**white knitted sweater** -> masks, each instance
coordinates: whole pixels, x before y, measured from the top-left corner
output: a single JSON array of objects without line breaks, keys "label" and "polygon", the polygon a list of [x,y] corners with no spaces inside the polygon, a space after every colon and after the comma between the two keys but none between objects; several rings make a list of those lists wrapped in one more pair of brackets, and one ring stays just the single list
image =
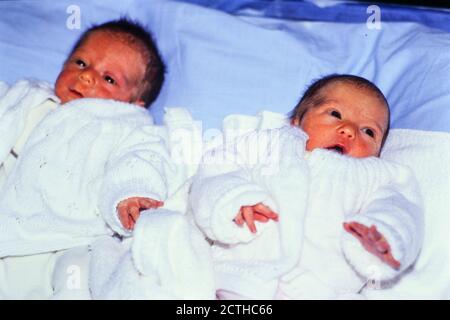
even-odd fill
[{"label": "white knitted sweater", "polygon": [[[130,234],[121,225],[117,215],[116,206],[123,199],[138,196],[164,200],[180,186],[185,178],[171,161],[166,144],[166,128],[154,126],[147,110],[137,106],[110,100],[92,99],[79,99],[64,105],[50,113],[35,129],[26,143],[17,163],[0,193],[0,256],[32,254],[68,248],[89,243],[97,236],[103,234],[110,234],[115,231],[123,235]],[[16,119],[24,116],[16,112]],[[6,108],[3,117],[9,115]]]},{"label": "white knitted sweater", "polygon": [[[215,149],[205,156],[192,187],[191,204],[197,224],[214,243],[213,248],[218,289],[236,293],[248,298],[268,299],[275,298],[338,298],[348,294],[357,293],[367,277],[374,277],[378,280],[390,279],[400,274],[415,261],[421,247],[423,236],[423,222],[421,198],[416,182],[406,167],[376,158],[356,159],[340,155],[331,151],[316,149],[308,155],[304,152],[307,135],[297,128],[286,126],[279,129],[265,130],[253,132],[222,148]],[[402,265],[397,272],[366,251],[355,238],[344,231],[343,226],[344,221],[357,221],[367,226],[376,225],[378,230],[387,238],[395,257]],[[252,234],[246,226],[239,227],[232,221],[242,205],[253,205],[259,202],[263,202],[280,214],[279,222],[257,223],[258,234]]]}]

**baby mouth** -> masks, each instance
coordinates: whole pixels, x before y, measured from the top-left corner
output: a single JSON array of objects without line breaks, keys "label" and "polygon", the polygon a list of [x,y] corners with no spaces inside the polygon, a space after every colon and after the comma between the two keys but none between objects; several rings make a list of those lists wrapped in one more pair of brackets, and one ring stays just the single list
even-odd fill
[{"label": "baby mouth", "polygon": [[83,98],[83,95],[79,92],[76,90],[69,88],[70,93],[71,93],[79,98]]},{"label": "baby mouth", "polygon": [[328,150],[334,151],[340,154],[344,154],[345,152],[345,150],[343,146],[337,145],[335,145],[333,146],[325,148]]}]

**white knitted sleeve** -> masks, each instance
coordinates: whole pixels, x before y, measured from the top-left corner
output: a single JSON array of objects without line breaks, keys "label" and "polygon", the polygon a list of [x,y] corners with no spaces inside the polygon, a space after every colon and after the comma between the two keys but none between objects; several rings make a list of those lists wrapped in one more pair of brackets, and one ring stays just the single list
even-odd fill
[{"label": "white knitted sleeve", "polygon": [[131,197],[145,197],[157,200],[163,201],[167,199],[169,188],[169,183],[175,183],[175,178],[177,175],[177,169],[171,160],[162,135],[156,134],[154,128],[144,126],[134,130],[121,141],[118,142],[118,148],[114,151],[106,165],[104,177],[99,198],[99,207],[102,215],[110,227],[115,231],[126,236],[131,233],[120,224],[116,208],[119,202]]},{"label": "white knitted sleeve", "polygon": [[370,193],[366,202],[359,214],[348,216],[345,221],[349,222],[354,221],[369,226],[375,225],[377,229],[387,240],[391,248],[393,257],[401,263],[400,269],[396,270],[365,250],[356,238],[344,232],[343,243],[343,249],[346,256],[359,273],[367,277],[375,277],[381,280],[393,279],[413,264],[417,257],[422,245],[424,233],[424,222],[422,198],[417,181],[408,168],[396,164],[388,163],[385,167],[387,174],[379,173],[386,177],[374,191]]},{"label": "white knitted sleeve", "polygon": [[[272,202],[267,192],[257,185],[246,179],[243,170],[229,173],[213,177],[198,177],[194,181],[191,193],[191,203],[196,223],[210,239],[219,241],[223,243],[232,244],[250,241],[265,228],[265,224],[261,224],[256,221],[257,230],[256,234],[251,233],[246,225],[242,226],[238,226],[233,220],[239,212],[241,206],[249,206],[254,205],[260,202],[270,206]],[[272,204],[271,208],[275,210]]]},{"label": "white knitted sleeve", "polygon": [[[241,206],[250,206],[262,202],[277,213],[278,207],[274,201],[270,183],[271,179],[276,176],[282,153],[280,146],[284,140],[291,138],[298,140],[299,136],[293,133],[296,129],[286,128],[288,129],[279,129],[256,131],[237,139],[234,143],[223,146],[213,150],[205,155],[192,185],[190,200],[195,220],[198,225],[209,238],[228,244],[233,244],[250,241],[274,221],[270,220],[266,223],[256,222],[257,234],[251,233],[246,225],[238,226],[233,220],[239,212]],[[299,149],[302,153],[305,147],[299,143]],[[302,142],[306,138],[301,134]]]},{"label": "white knitted sleeve", "polygon": [[[210,239],[230,244],[250,241],[255,235],[250,232],[246,225],[238,226],[233,220],[239,212],[241,206],[248,206],[267,201],[270,197],[265,190],[252,181],[251,170],[255,164],[251,165],[249,157],[253,152],[248,148],[254,149],[258,134],[255,132],[237,140],[233,146],[222,146],[207,153],[203,158],[197,174],[194,179],[191,191],[190,202],[193,210],[195,222]],[[262,226],[257,225],[258,233]]]}]

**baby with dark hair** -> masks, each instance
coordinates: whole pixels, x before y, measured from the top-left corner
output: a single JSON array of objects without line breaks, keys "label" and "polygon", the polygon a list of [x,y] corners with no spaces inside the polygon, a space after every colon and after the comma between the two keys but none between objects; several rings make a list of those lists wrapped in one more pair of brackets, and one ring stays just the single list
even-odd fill
[{"label": "baby with dark hair", "polygon": [[329,75],[313,83],[290,115],[289,124],[276,129],[256,130],[212,151],[205,156],[192,187],[191,203],[196,221],[207,237],[212,240],[217,276],[217,290],[219,298],[302,299],[330,299],[354,297],[368,280],[384,281],[397,277],[413,263],[418,255],[423,239],[423,215],[417,183],[408,168],[380,159],[379,155],[389,130],[389,106],[383,94],[374,84],[363,78],[351,75]]},{"label": "baby with dark hair", "polygon": [[[173,163],[167,145],[167,130],[162,126],[155,126],[147,109],[157,97],[164,79],[164,65],[150,34],[138,23],[125,19],[120,19],[92,27],[83,33],[66,60],[53,89],[47,83],[32,81],[20,81],[9,88],[5,85],[0,86],[0,130],[5,133],[0,144],[0,216],[0,257],[10,257],[0,260],[1,275],[0,298],[44,298],[52,294],[48,279],[42,275],[52,275],[47,269],[53,267],[56,256],[52,252],[90,244],[96,237],[115,233],[125,237],[130,236],[142,210],[160,208],[167,198],[183,181],[184,177]],[[16,269],[16,276],[9,274]]]},{"label": "baby with dark hair", "polygon": [[[150,34],[139,24],[126,19],[121,19],[94,26],[83,33],[74,46],[55,84],[55,92],[62,104],[81,97],[105,98],[117,100],[136,104],[148,108],[158,95],[164,80],[164,72],[165,68],[156,46]],[[88,86],[82,86],[82,81],[94,81]]]}]

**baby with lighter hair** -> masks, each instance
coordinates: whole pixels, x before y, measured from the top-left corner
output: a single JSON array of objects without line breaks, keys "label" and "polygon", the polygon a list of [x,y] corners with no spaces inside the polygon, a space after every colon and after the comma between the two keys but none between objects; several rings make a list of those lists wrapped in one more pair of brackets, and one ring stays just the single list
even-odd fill
[{"label": "baby with lighter hair", "polygon": [[[422,244],[424,227],[421,197],[416,181],[407,167],[378,158],[389,130],[389,106],[382,92],[370,81],[354,75],[329,75],[313,83],[292,112],[289,125],[280,128],[255,131],[236,139],[235,143],[212,150],[201,165],[192,187],[191,204],[196,222],[213,244],[213,256],[217,281],[217,294],[220,299],[234,298],[283,299],[324,299],[355,298],[368,281],[383,281],[396,278],[415,262]],[[256,151],[259,157],[257,162],[253,156]],[[274,167],[273,158],[278,161]]]}]

